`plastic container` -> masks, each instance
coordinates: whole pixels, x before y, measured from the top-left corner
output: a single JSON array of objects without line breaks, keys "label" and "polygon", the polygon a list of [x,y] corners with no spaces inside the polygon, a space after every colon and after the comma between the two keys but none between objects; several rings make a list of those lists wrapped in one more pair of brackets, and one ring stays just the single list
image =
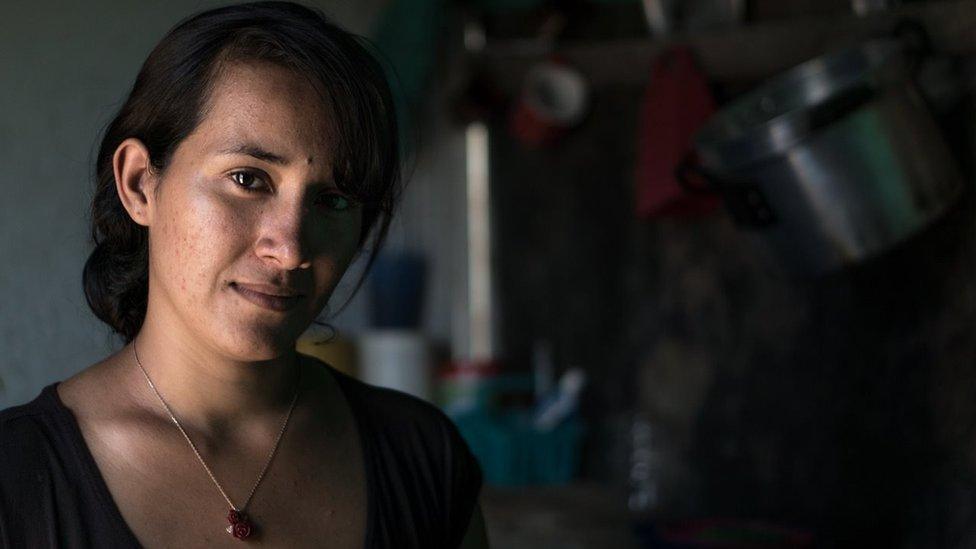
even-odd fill
[{"label": "plastic container", "polygon": [[560,484],[572,480],[578,472],[581,443],[584,427],[579,417],[575,414],[552,429],[544,431],[534,428],[532,410],[522,410],[490,413],[480,410],[473,410],[453,418],[481,465],[487,483],[500,486],[511,486],[541,484]]}]

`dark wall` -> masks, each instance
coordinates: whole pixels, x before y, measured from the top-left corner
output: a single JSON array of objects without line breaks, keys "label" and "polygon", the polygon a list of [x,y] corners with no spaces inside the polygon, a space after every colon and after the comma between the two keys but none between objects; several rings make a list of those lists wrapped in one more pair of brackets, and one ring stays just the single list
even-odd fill
[{"label": "dark wall", "polygon": [[[940,221],[887,255],[850,270],[813,280],[789,277],[761,243],[733,227],[724,211],[696,220],[639,220],[633,215],[634,146],[640,89],[608,88],[597,91],[592,113],[583,126],[554,148],[531,152],[514,143],[501,123],[493,129],[491,170],[496,272],[500,299],[502,350],[512,368],[527,368],[533,340],[544,337],[554,343],[558,364],[585,366],[593,380],[584,408],[591,425],[585,475],[620,480],[626,463],[606,457],[616,443],[610,423],[624,411],[642,411],[674,432],[675,454],[688,475],[672,483],[679,515],[761,518],[812,529],[823,546],[950,546],[976,544],[971,471],[976,430],[976,202],[971,191]],[[958,151],[970,151],[963,132],[953,137]]]}]

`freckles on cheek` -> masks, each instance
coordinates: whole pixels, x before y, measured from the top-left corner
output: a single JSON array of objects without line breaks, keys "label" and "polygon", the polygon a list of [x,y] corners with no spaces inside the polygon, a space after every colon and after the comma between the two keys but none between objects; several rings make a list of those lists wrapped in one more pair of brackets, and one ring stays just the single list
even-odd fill
[{"label": "freckles on cheek", "polygon": [[[194,239],[185,230],[190,229],[187,217],[174,217],[168,221],[171,228],[166,236],[170,249],[169,256],[172,262],[170,266],[175,272],[173,277],[181,294],[185,294],[190,287],[187,267],[194,265]],[[185,214],[191,214],[188,209]]]},{"label": "freckles on cheek", "polygon": [[222,249],[221,236],[226,229],[225,208],[221,208],[219,198],[202,193],[188,196],[178,214],[174,215],[171,221],[173,229],[168,240],[173,247],[171,257],[174,262],[173,267],[176,271],[174,278],[182,294],[196,294],[198,298],[209,292],[211,285],[219,285],[218,263],[220,259],[218,251]]}]

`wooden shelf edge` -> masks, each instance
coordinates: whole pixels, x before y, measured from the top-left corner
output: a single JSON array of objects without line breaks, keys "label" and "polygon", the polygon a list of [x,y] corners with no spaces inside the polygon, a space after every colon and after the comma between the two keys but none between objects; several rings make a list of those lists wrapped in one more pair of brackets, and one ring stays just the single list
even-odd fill
[{"label": "wooden shelf edge", "polygon": [[935,51],[957,55],[976,54],[976,0],[945,0],[938,2],[908,5],[865,17],[811,18],[761,23],[721,32],[676,36],[666,42],[652,39],[633,39],[581,44],[561,43],[554,49],[532,40],[489,43],[483,51],[468,54],[472,62],[488,69],[505,89],[515,89],[528,69],[546,55],[556,53],[579,68],[596,87],[607,85],[639,85],[646,82],[652,58],[671,45],[686,45],[695,51],[705,73],[717,81],[742,82],[757,81],[829,51],[857,43],[888,32],[901,20],[909,19],[919,21],[929,31]]}]

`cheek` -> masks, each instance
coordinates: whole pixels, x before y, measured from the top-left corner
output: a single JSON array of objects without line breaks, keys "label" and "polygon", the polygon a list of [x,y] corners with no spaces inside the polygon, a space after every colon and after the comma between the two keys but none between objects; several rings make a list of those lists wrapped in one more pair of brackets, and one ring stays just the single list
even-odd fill
[{"label": "cheek", "polygon": [[219,285],[218,269],[225,259],[222,254],[236,250],[235,244],[229,240],[232,235],[241,235],[246,224],[243,214],[234,208],[230,207],[217,197],[203,192],[194,192],[191,187],[185,194],[170,202],[161,229],[162,266],[164,271],[171,270],[168,278],[176,283],[178,291],[184,295],[197,295],[206,293],[210,287]]},{"label": "cheek", "polygon": [[317,272],[318,283],[326,293],[332,290],[342,276],[357,252],[361,222],[359,217],[354,218],[326,220],[318,229],[319,240],[317,249],[322,251],[318,254],[316,273]]},{"label": "cheek", "polygon": [[343,220],[336,221],[328,226],[325,233],[329,237],[326,247],[329,251],[329,255],[334,258],[336,266],[344,269],[355,255],[359,239],[361,224],[361,215],[355,215]]}]

